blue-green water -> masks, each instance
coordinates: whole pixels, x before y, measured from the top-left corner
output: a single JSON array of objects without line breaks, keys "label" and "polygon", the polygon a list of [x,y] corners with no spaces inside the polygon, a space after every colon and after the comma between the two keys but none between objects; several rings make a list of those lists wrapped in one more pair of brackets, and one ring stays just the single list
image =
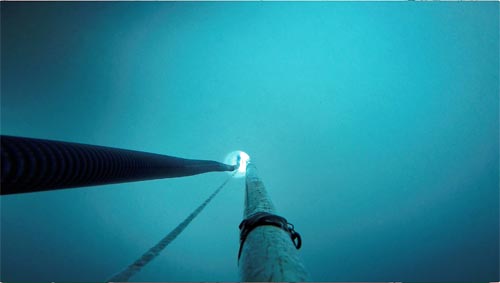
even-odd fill
[{"label": "blue-green water", "polygon": [[[332,2],[296,3],[1,3],[1,133],[127,148],[190,158],[222,160],[227,153],[239,149],[246,151],[254,161],[279,213],[293,222],[305,241],[300,253],[314,281],[499,281],[499,3]],[[129,264],[183,220],[196,207],[228,176],[221,172],[190,177],[1,197],[1,281],[102,281]],[[160,256],[132,279],[138,281],[237,281],[238,224],[242,220],[244,179],[235,179]]]}]

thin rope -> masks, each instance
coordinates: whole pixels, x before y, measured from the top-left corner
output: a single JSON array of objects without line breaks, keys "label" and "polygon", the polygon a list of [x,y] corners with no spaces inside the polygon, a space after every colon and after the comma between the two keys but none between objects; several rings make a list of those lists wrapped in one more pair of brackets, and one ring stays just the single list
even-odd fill
[{"label": "thin rope", "polygon": [[126,282],[133,276],[137,273],[157,256],[161,253],[161,251],[175,239],[191,222],[205,207],[221,190],[230,180],[234,176],[237,171],[235,171],[232,175],[227,178],[200,206],[195,210],[182,222],[173,230],[169,233],[159,242],[145,253],[138,259],[133,263],[120,272],[115,275],[105,282]]}]

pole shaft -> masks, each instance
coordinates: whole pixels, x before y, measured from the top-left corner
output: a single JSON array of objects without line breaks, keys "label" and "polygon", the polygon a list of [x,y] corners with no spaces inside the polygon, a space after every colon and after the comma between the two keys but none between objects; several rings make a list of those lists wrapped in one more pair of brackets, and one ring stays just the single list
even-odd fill
[{"label": "pole shaft", "polygon": [[[304,266],[302,263],[297,250],[293,244],[289,234],[280,228],[273,226],[259,226],[252,230],[248,235],[243,245],[239,262],[240,281],[286,281],[291,282],[306,281],[308,276]],[[244,217],[247,218],[258,212],[265,212],[275,214],[275,208],[267,193],[264,185],[258,176],[257,168],[251,163],[247,165],[246,178],[246,191]]]}]

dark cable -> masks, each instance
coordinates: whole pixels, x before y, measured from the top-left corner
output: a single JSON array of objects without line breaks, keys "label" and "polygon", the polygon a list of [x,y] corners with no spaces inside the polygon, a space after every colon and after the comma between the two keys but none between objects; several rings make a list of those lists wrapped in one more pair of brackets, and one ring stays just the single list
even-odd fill
[{"label": "dark cable", "polygon": [[1,195],[25,193],[79,187],[166,178],[187,176],[216,171],[232,171],[236,169],[236,165],[228,165],[215,161],[186,159],[151,153],[99,146],[67,142],[9,136],[1,135],[0,139],[1,149]]},{"label": "dark cable", "polygon": [[227,184],[237,171],[231,174],[212,194],[181,223],[154,246],[144,253],[140,258],[136,260],[131,264],[123,270],[112,277],[106,282],[126,282],[157,256],[161,253],[161,251],[173,241],[191,222],[220,191]]}]

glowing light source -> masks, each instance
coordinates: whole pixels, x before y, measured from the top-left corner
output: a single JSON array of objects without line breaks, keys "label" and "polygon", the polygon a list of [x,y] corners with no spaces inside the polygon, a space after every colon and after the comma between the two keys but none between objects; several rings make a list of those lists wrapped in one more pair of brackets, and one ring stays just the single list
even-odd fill
[{"label": "glowing light source", "polygon": [[[239,150],[231,152],[227,155],[224,161],[224,163],[228,164],[233,165],[237,163],[239,158],[240,165],[238,169],[236,174],[233,176],[236,178],[240,178],[245,176],[246,172],[247,163],[249,162],[250,158],[248,154],[240,150]],[[232,174],[232,171],[228,173]]]}]

